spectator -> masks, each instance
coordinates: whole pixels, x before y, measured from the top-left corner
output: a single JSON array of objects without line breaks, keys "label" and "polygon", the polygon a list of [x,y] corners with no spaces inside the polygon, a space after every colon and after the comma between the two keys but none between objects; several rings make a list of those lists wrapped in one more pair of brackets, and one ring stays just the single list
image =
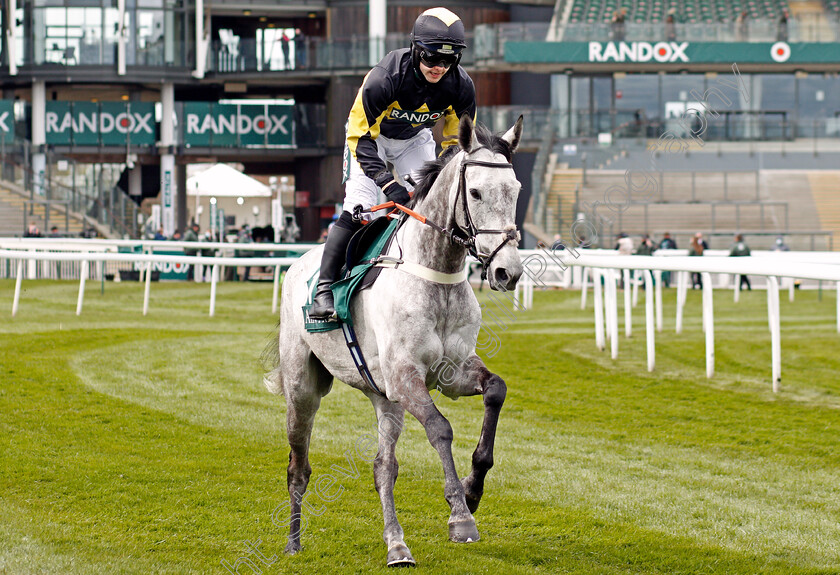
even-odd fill
[{"label": "spectator", "polygon": [[640,244],[636,251],[636,255],[651,256],[656,249],[648,234],[645,234],[642,239]]},{"label": "spectator", "polygon": [[748,27],[748,12],[745,10],[743,10],[736,19],[736,41],[742,42],[747,41]]},{"label": "spectator", "polygon": [[[198,242],[199,238],[198,234],[200,229],[198,224],[193,222],[185,234],[184,241],[189,242]],[[187,265],[187,280],[190,281],[194,279],[194,270],[195,266],[192,264]],[[190,247],[183,249],[186,256],[194,256],[198,254],[198,249]]]},{"label": "spectator", "polygon": [[[702,234],[699,232],[692,238],[689,251],[689,256],[703,256],[704,251],[708,247],[706,243],[702,238]],[[702,274],[693,271],[692,276],[692,289],[702,289]]]},{"label": "spectator", "polygon": [[[244,224],[237,234],[237,243],[253,243],[253,239],[250,228],[248,224]],[[241,250],[235,250],[235,257],[251,257],[253,252],[249,251]],[[248,281],[250,272],[250,266],[243,266],[244,268],[241,281]]]},{"label": "spectator", "polygon": [[306,46],[305,39],[300,28],[296,28],[294,32],[294,44],[296,64],[298,69],[302,69],[306,67]]},{"label": "spectator", "polygon": [[[661,241],[659,245],[659,250],[672,250],[677,249],[677,245],[675,241],[671,237],[670,232],[665,232]],[[663,271],[662,276],[662,280],[665,287],[670,287],[671,275],[671,271]]]},{"label": "spectator", "polygon": [[57,226],[53,226],[50,228],[50,232],[49,237],[52,238],[61,238],[62,236],[59,232]]},{"label": "spectator", "polygon": [[[285,224],[281,236],[282,243],[294,243],[298,241],[301,232],[299,227],[296,222],[295,216],[292,214],[285,214]],[[337,218],[337,216],[328,227],[328,231],[331,230],[334,223]]]},{"label": "spectator", "polygon": [[162,228],[158,228],[157,232],[154,235],[153,239],[156,241],[165,241],[166,237],[163,232],[163,228],[161,227]]},{"label": "spectator", "polygon": [[625,30],[626,8],[614,11],[612,19],[612,39],[615,41],[624,41],[625,37]]},{"label": "spectator", "polygon": [[39,229],[35,223],[30,223],[28,227],[25,233],[24,232],[24,237],[31,237],[38,238],[43,237]]},{"label": "spectator", "polygon": [[291,70],[293,66],[291,61],[290,54],[290,39],[285,30],[283,30],[282,35],[280,41],[284,60],[284,70]]},{"label": "spectator", "polygon": [[676,23],[674,15],[676,12],[676,8],[672,8],[668,11],[668,15],[665,22],[665,33],[667,41],[676,41]]},{"label": "spectator", "polygon": [[170,239],[170,241],[182,241],[182,235],[180,231],[176,229]]},{"label": "spectator", "polygon": [[786,42],[788,41],[788,12],[786,9],[782,11],[782,14],[779,20],[779,23],[777,35],[777,41]]},{"label": "spectator", "polygon": [[778,236],[775,241],[774,245],[771,249],[771,251],[790,251],[790,248],[785,244],[783,236]]},{"label": "spectator", "polygon": [[623,232],[618,235],[618,239],[614,249],[618,251],[620,255],[632,255],[634,250],[634,243],[632,239],[625,233]]},{"label": "spectator", "polygon": [[[730,251],[730,257],[743,257],[750,256],[750,249],[745,242],[742,233],[735,236],[735,242]],[[751,285],[747,275],[745,274],[740,274],[740,288],[743,289],[744,285],[746,285],[746,289],[751,291]]]},{"label": "spectator", "polygon": [[[619,255],[632,255],[634,250],[634,244],[632,239],[625,233],[623,232],[618,235],[618,239],[614,249],[617,250]],[[620,289],[624,289],[624,274],[622,269],[619,273],[620,280]]]}]

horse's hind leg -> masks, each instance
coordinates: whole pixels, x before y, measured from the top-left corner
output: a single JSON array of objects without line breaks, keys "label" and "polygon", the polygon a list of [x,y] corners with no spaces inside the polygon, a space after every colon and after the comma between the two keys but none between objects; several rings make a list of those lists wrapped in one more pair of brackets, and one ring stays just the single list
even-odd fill
[{"label": "horse's hind leg", "polygon": [[291,506],[290,531],[285,552],[289,554],[297,553],[300,549],[300,536],[302,529],[302,514],[301,509],[311,473],[311,468],[308,456],[310,439],[315,416],[320,404],[321,397],[329,391],[332,381],[332,376],[311,352],[307,352],[297,369],[288,369],[294,373],[291,378],[288,373],[284,374],[284,392],[287,404],[287,435],[291,447],[287,472],[287,482]]},{"label": "horse's hind leg", "polygon": [[483,494],[484,482],[487,472],[492,468],[495,437],[499,417],[506,395],[506,384],[499,376],[489,371],[478,356],[474,355],[464,363],[459,381],[446,385],[450,382],[440,382],[445,395],[452,397],[468,395],[483,394],[485,414],[478,444],[472,456],[472,469],[470,474],[462,480],[467,504],[472,513],[476,512]]},{"label": "horse's hind leg", "polygon": [[370,394],[370,398],[375,408],[378,422],[379,448],[373,463],[375,485],[381,501],[384,523],[383,538],[387,546],[387,566],[401,566],[414,565],[415,561],[404,541],[404,534],[396,515],[394,497],[394,487],[399,468],[395,453],[397,442],[403,428],[404,412],[402,408],[383,397]]}]

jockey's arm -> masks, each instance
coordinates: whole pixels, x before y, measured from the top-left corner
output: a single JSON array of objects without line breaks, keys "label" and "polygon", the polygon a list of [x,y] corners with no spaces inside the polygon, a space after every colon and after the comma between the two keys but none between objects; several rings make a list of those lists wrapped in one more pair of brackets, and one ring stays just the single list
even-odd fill
[{"label": "jockey's arm", "polygon": [[383,68],[376,66],[367,74],[352,106],[348,121],[347,136],[347,144],[353,157],[355,157],[365,174],[373,180],[378,174],[386,170],[386,166],[379,156],[376,139],[379,135],[381,122],[387,115],[394,101],[394,90],[390,77]]}]

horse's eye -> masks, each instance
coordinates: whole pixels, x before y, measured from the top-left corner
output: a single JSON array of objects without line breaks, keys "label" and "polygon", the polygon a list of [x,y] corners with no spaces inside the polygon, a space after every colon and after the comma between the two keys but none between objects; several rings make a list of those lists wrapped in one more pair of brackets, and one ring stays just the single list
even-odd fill
[{"label": "horse's eye", "polygon": [[471,189],[470,192],[471,197],[477,200],[481,200],[481,194],[475,189]]}]

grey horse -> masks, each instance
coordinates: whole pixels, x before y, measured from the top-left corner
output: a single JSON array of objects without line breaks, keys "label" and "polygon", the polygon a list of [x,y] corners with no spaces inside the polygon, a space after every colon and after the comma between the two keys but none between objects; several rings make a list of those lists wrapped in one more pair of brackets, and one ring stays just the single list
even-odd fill
[{"label": "grey horse", "polygon": [[[359,343],[381,395],[366,383],[355,366],[340,330],[323,333],[307,333],[301,309],[309,295],[308,281],[318,268],[322,249],[312,249],[289,269],[284,282],[278,338],[275,343],[276,367],[266,375],[265,386],[273,393],[283,393],[287,404],[287,433],[291,449],[287,474],[291,519],[286,554],[300,551],[301,506],[310,478],[309,446],[314,419],[322,398],[330,391],[334,377],[363,392],[372,401],[378,421],[378,452],[373,460],[374,482],[381,501],[388,566],[415,564],[396,515],[393,491],[398,472],[395,450],[406,410],[423,425],[430,443],[440,455],[445,477],[444,496],[452,511],[448,521],[450,541],[471,542],[480,539],[473,515],[482,497],[485,477],[492,464],[497,421],[507,392],[504,380],[487,369],[475,352],[481,321],[481,309],[463,271],[468,251],[483,261],[491,289],[512,291],[523,270],[517,249],[518,233],[515,227],[515,210],[520,187],[510,162],[522,134],[522,117],[503,136],[496,136],[464,116],[459,125],[458,151],[425,166],[411,205],[433,225],[411,218],[400,227],[387,255],[403,264],[384,268],[373,286],[357,294],[350,308]],[[483,394],[485,415],[469,476],[459,481],[451,449],[453,434],[451,425],[434,404],[430,391],[452,398]]]}]

